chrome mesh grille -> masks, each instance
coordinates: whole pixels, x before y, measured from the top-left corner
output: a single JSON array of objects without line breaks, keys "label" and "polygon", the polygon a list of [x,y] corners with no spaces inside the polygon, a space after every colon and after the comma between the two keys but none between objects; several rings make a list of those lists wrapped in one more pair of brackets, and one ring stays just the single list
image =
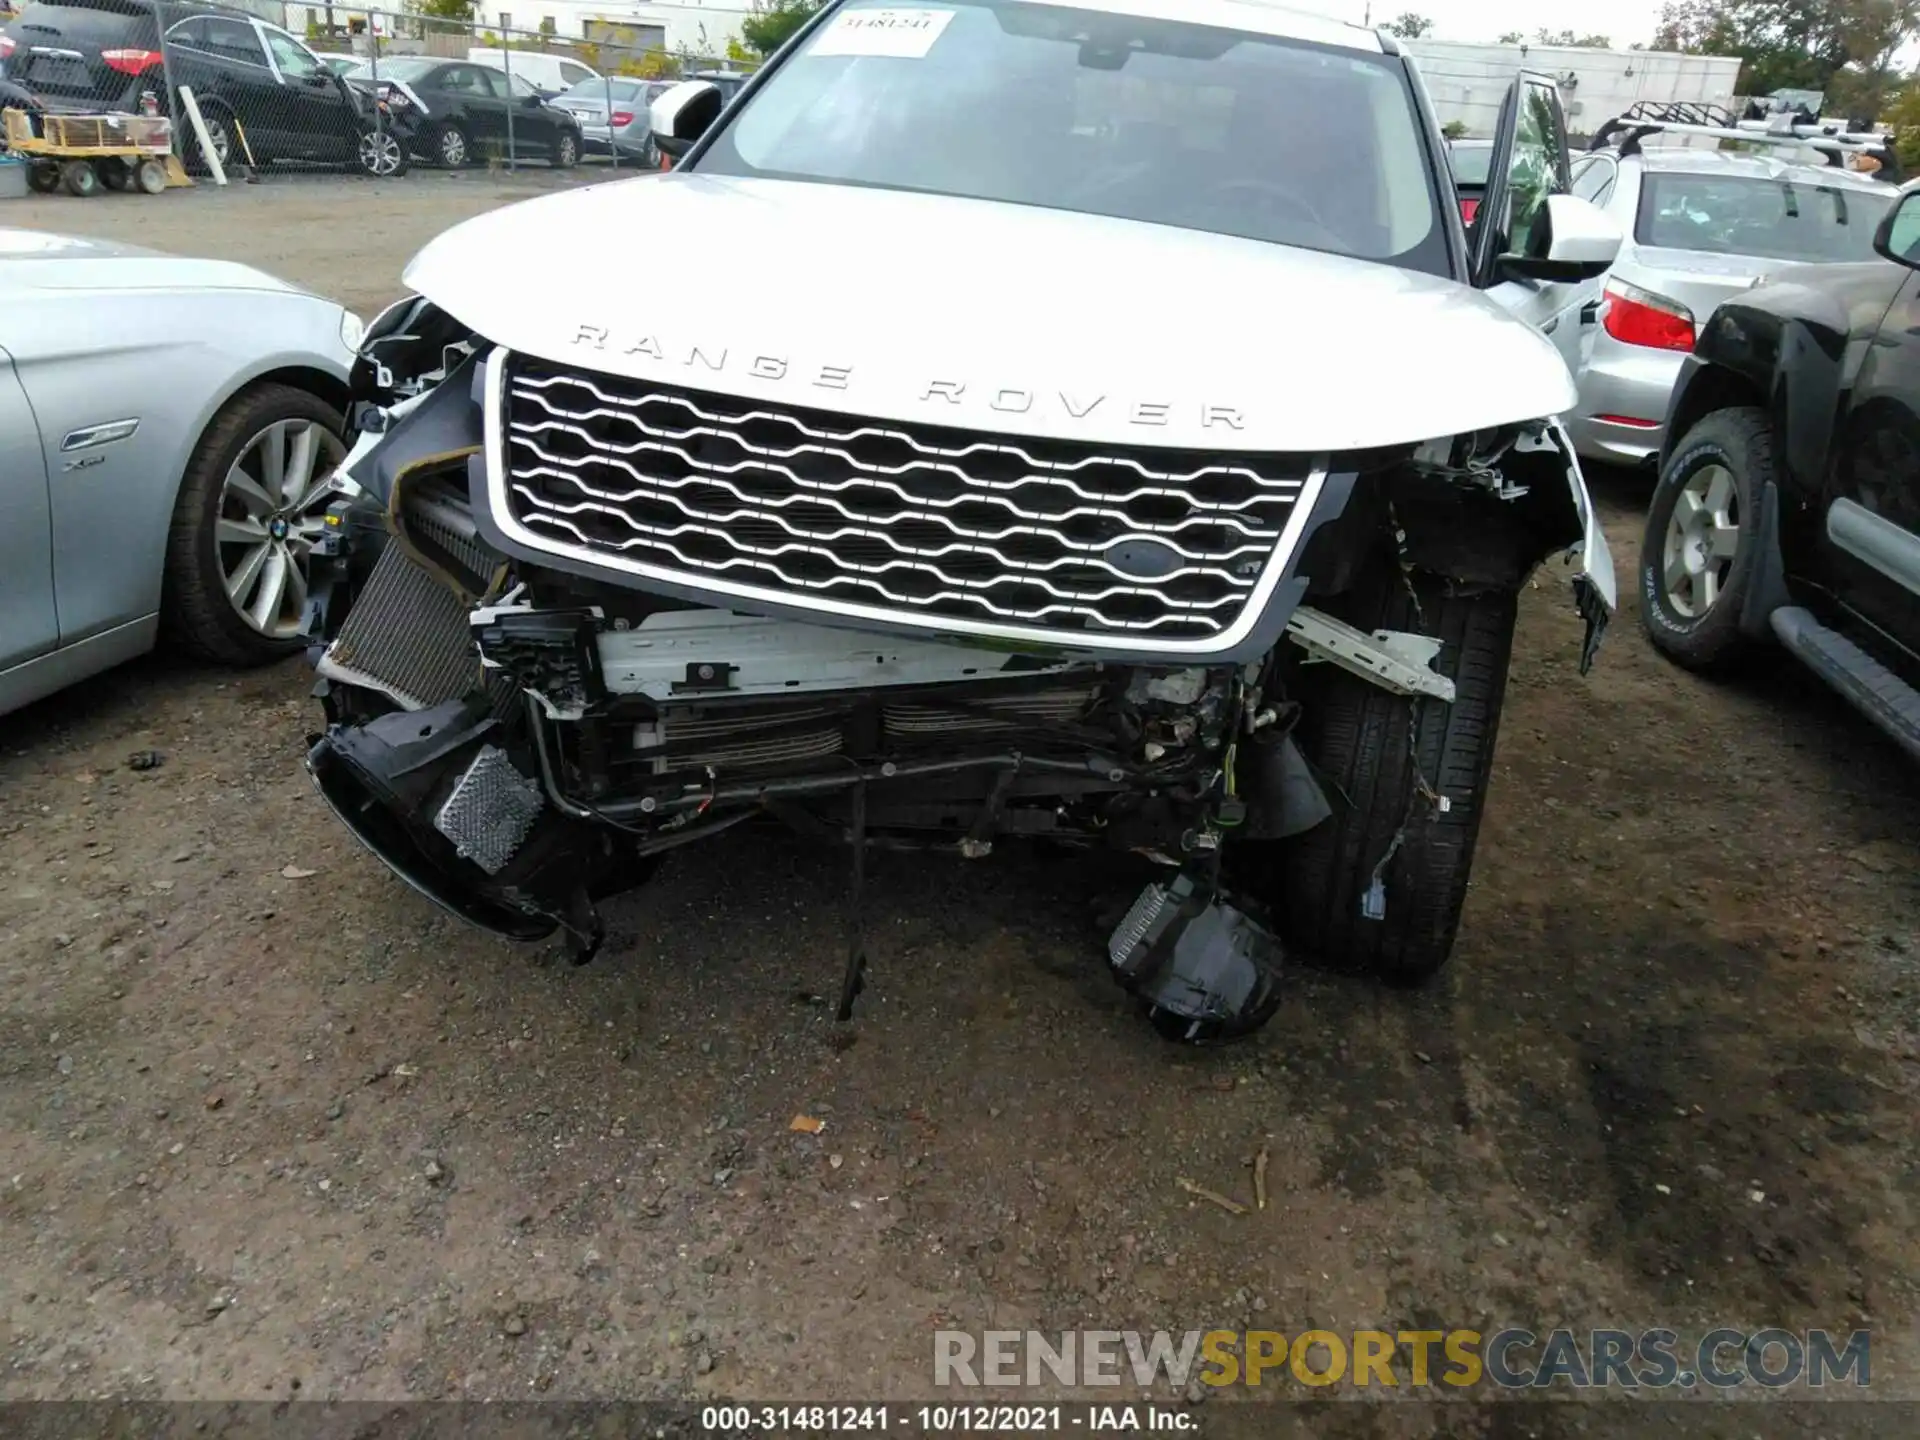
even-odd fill
[{"label": "chrome mesh grille", "polygon": [[1312,470],[1308,456],[1231,455],[1049,441],[853,419],[591,373],[515,355],[508,357],[499,417],[509,516],[539,541],[698,584],[703,579],[754,587],[821,609],[848,604],[897,613],[902,621],[938,629],[944,621],[1136,639],[1143,648],[1164,641],[1205,642],[1234,626],[1267,570]]}]

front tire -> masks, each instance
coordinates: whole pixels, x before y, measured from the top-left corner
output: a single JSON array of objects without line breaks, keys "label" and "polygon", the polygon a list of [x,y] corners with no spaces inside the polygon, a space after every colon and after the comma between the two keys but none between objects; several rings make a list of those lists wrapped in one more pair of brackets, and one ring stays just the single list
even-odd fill
[{"label": "front tire", "polygon": [[1748,646],[1740,621],[1756,564],[1755,527],[1764,486],[1775,479],[1774,436],[1765,412],[1757,407],[1734,407],[1711,413],[1687,433],[1664,468],[1650,502],[1640,561],[1641,627],[1657,649],[1682,666],[1704,672],[1728,664]]},{"label": "front tire", "polygon": [[267,663],[301,648],[310,548],[322,529],[328,478],[346,454],[340,413],[309,393],[279,384],[263,384],[237,395],[214,418],[196,447],[177,498],[167,546],[162,615],[169,638],[203,658],[239,667]]},{"label": "front tire", "polygon": [[[1330,964],[1369,973],[1389,983],[1414,986],[1433,978],[1448,962],[1462,912],[1489,781],[1511,655],[1518,600],[1513,592],[1449,593],[1448,583],[1430,576],[1407,576],[1391,564],[1324,608],[1366,633],[1383,629],[1423,633],[1443,641],[1434,667],[1455,682],[1455,701],[1397,695],[1328,662],[1301,666],[1291,692],[1304,706],[1295,738],[1314,767],[1334,813],[1316,828],[1278,845],[1255,843],[1281,868],[1263,888],[1276,903],[1281,931],[1291,945]],[[1366,912],[1370,891],[1385,904],[1377,919]]]},{"label": "front tire", "polygon": [[563,130],[555,142],[553,154],[553,163],[556,168],[565,169],[572,169],[579,163],[580,143],[579,139],[571,130]]}]

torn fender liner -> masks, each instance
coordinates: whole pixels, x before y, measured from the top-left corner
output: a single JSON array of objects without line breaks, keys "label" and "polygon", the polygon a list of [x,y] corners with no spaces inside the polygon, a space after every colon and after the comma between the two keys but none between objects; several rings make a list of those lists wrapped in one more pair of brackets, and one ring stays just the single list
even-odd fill
[{"label": "torn fender liner", "polygon": [[1248,915],[1221,899],[1210,885],[1183,871],[1167,884],[1149,884],[1109,940],[1109,957],[1117,978],[1146,1005],[1150,1022],[1167,1038],[1203,1043],[1240,1037],[1263,1026],[1278,1006],[1281,948],[1275,936]]},{"label": "torn fender liner", "polygon": [[517,764],[485,697],[472,697],[423,710],[388,714],[361,725],[335,725],[312,746],[307,765],[321,794],[357,838],[407,883],[458,917],[509,939],[538,941],[564,926],[578,947],[593,940],[591,897],[606,893],[619,857],[610,833],[578,823],[548,805],[537,781]]}]

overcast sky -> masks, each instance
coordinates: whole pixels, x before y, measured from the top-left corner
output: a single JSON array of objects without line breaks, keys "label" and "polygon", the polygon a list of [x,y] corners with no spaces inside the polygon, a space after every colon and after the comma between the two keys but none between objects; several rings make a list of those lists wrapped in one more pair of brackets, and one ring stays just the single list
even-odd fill
[{"label": "overcast sky", "polygon": [[[1610,37],[1617,46],[1650,42],[1662,9],[1661,0],[1373,0],[1372,20],[1381,25],[1410,10],[1434,20],[1433,39],[1490,42],[1509,30],[1520,29],[1530,34],[1543,27],[1556,31],[1570,28],[1580,35],[1601,34]],[[1305,0],[1301,7],[1357,21],[1365,18],[1366,0]]]}]

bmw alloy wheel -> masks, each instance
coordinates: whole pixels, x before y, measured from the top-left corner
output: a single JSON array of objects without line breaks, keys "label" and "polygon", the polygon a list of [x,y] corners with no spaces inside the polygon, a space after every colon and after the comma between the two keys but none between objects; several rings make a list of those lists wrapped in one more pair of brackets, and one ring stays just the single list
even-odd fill
[{"label": "bmw alloy wheel", "polygon": [[465,134],[458,127],[448,126],[441,131],[438,140],[439,159],[446,168],[459,168],[464,166],[468,159],[468,146]]},{"label": "bmw alloy wheel", "polygon": [[1739,548],[1740,537],[1738,495],[1733,476],[1725,466],[1708,463],[1691,475],[1677,498],[1668,524],[1663,553],[1663,575],[1669,603],[1676,614],[1692,620],[1704,616],[1719,599]]},{"label": "bmw alloy wheel", "polygon": [[347,452],[339,438],[316,421],[296,419],[272,423],[249,440],[229,470],[222,487],[215,537],[220,572],[230,604],[252,630],[270,639],[284,640],[299,635],[307,598],[310,550],[323,531],[329,479]]}]

